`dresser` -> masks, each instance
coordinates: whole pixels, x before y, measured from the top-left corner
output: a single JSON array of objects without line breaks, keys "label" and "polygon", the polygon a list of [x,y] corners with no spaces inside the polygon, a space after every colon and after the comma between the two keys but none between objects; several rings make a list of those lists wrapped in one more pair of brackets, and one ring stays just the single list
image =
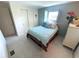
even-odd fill
[{"label": "dresser", "polygon": [[64,40],[63,41],[63,45],[68,47],[74,50],[76,47],[79,41],[79,27],[75,26],[75,25],[70,23],[68,29]]}]

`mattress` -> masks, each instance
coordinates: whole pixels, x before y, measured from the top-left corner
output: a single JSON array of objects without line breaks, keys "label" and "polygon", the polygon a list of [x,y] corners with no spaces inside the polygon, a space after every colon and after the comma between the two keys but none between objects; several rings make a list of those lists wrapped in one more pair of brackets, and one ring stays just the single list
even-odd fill
[{"label": "mattress", "polygon": [[46,28],[42,26],[38,26],[36,27],[30,28],[28,31],[28,33],[35,37],[36,38],[40,41],[46,46],[47,42],[48,44],[49,39],[51,39],[57,31],[58,29],[58,27],[57,27],[54,29]]}]

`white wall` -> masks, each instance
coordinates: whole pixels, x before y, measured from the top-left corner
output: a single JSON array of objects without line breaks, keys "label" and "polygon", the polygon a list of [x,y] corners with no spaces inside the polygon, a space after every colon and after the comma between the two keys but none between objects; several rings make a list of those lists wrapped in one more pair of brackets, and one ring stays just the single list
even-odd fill
[{"label": "white wall", "polygon": [[[29,23],[29,27],[32,27],[38,25],[38,10],[36,9],[30,9],[32,8],[28,9],[28,17]],[[37,15],[37,17],[34,16]]]},{"label": "white wall", "polygon": [[19,36],[27,33],[27,32],[29,28],[37,25],[38,23],[38,17],[35,18],[35,14],[39,15],[38,14],[38,10],[34,8],[28,7],[18,4],[14,2],[10,2],[10,7],[12,12],[13,18],[13,19],[17,33]]},{"label": "white wall", "polygon": [[6,41],[0,29],[0,58],[7,58],[8,56],[7,48],[6,45]]}]

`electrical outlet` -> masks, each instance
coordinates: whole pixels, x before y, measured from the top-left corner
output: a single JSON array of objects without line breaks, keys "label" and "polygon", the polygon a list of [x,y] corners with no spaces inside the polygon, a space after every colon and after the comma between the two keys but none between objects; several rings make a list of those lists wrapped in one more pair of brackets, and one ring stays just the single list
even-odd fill
[{"label": "electrical outlet", "polygon": [[10,54],[12,57],[15,53],[15,51],[13,49],[11,52],[10,50]]}]

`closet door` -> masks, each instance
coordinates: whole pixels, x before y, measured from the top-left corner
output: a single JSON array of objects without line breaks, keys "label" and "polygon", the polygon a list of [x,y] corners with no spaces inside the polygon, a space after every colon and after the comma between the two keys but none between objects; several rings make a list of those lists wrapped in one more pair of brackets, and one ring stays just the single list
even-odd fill
[{"label": "closet door", "polygon": [[27,14],[28,14],[28,10],[20,7],[14,7],[16,8],[12,9],[13,10],[13,14],[14,20],[15,25],[18,36],[25,35],[27,34],[28,28],[29,27],[28,23],[28,19]]},{"label": "closet door", "polygon": [[2,31],[4,35],[5,36],[9,36],[17,34],[15,32],[15,31],[12,21],[9,11],[8,7],[1,7],[0,5],[0,28]]},{"label": "closet door", "polygon": [[19,34],[22,35],[26,35],[28,30],[29,25],[28,24],[28,15],[27,17],[28,13],[28,10],[24,9],[20,9],[19,20],[18,24],[19,22]]}]

